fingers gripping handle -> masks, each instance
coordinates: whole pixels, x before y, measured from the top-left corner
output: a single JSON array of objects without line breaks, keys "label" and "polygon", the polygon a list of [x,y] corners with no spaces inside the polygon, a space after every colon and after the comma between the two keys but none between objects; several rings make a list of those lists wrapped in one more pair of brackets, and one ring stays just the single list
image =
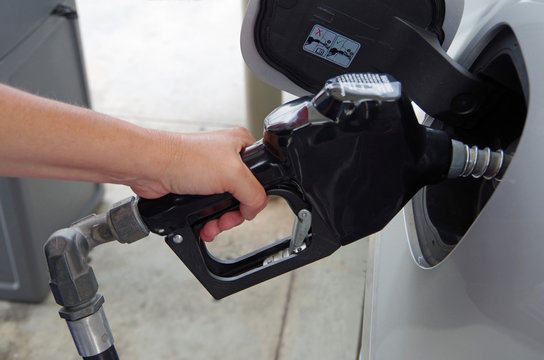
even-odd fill
[{"label": "fingers gripping handle", "polygon": [[[143,220],[151,231],[160,235],[167,236],[188,225],[193,227],[219,217],[227,212],[239,209],[239,202],[228,193],[209,195],[185,195],[169,194],[158,199],[139,199],[138,208]],[[243,150],[242,154],[244,162],[265,188],[271,188],[280,183],[286,176],[281,169],[260,141]]]}]

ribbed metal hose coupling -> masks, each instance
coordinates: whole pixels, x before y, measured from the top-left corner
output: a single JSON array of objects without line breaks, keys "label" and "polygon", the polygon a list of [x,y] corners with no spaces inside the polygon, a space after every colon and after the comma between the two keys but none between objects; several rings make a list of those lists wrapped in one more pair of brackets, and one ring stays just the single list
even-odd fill
[{"label": "ribbed metal hose coupling", "polygon": [[463,143],[456,140],[452,140],[452,161],[448,175],[448,178],[468,177],[471,176],[474,178],[483,178],[487,180],[497,179],[501,179],[510,161],[511,156],[505,154],[503,150],[499,150],[493,151],[489,148],[480,149],[476,146],[470,147]]}]

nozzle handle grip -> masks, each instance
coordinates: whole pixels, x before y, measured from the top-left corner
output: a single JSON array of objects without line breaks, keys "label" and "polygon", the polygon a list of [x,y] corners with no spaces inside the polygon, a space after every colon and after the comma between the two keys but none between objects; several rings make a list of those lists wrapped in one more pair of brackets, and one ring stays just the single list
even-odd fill
[{"label": "nozzle handle grip", "polygon": [[[138,199],[138,208],[143,221],[152,232],[165,236],[166,242],[215,299],[219,299],[329,255],[340,246],[336,243],[325,242],[312,246],[310,234],[307,240],[307,250],[297,254],[292,254],[282,260],[268,265],[264,263],[267,258],[289,248],[290,238],[283,239],[232,261],[226,261],[218,259],[209,253],[204,242],[199,236],[199,231],[206,222],[218,218],[225,213],[239,209],[239,202],[228,193],[211,195],[182,195],[170,194],[158,199]],[[243,160],[264,187],[268,195],[276,195],[286,200],[295,215],[302,209],[311,210],[303,195],[291,181],[288,175],[288,165],[280,162],[268,152],[260,141],[244,150],[242,154]]]},{"label": "nozzle handle grip", "polygon": [[[317,259],[311,259],[314,254],[309,253],[293,254],[281,262],[265,266],[265,260],[281,251],[289,248],[290,238],[279,240],[265,247],[232,261],[219,259],[210,254],[204,242],[199,236],[200,228],[206,221],[193,225],[189,224],[166,237],[166,242],[214,298],[219,299],[304,265]],[[285,198],[294,213],[307,206],[301,200],[301,196],[293,188],[278,186],[266,192],[270,195],[275,195]],[[220,211],[227,211],[231,210],[225,207]],[[220,216],[218,212],[213,216]]]}]

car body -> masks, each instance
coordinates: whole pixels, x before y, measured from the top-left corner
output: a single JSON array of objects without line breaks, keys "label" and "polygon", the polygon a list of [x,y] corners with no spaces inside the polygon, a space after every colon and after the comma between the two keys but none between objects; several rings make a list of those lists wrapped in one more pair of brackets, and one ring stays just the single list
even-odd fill
[{"label": "car body", "polygon": [[[542,121],[544,109],[539,100],[544,89],[540,83],[543,73],[540,65],[544,59],[542,44],[544,40],[544,3],[540,1],[474,1],[466,0],[462,23],[448,54],[468,68],[502,30],[507,29],[519,50],[515,56],[523,56],[523,66],[519,66],[518,75],[525,78],[523,87],[528,106],[526,119],[511,119],[524,122],[524,128],[518,141],[513,160],[505,176],[466,231],[444,259],[431,266],[425,259],[414,201],[372,240],[371,270],[367,279],[367,290],[361,359],[426,359],[430,358],[451,359],[541,359],[544,352],[544,269],[541,265],[544,248],[541,238],[544,231],[544,225],[540,218],[540,208],[543,196],[538,179],[542,177],[539,144],[544,125]],[[419,217],[429,216],[419,212]],[[444,202],[443,207],[452,205]]]}]

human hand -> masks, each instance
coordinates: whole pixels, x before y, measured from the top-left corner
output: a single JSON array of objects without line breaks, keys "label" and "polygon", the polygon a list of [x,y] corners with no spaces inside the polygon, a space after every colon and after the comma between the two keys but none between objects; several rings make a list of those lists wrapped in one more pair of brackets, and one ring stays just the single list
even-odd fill
[{"label": "human hand", "polygon": [[147,198],[157,198],[168,193],[205,195],[228,192],[234,196],[240,203],[240,210],[224,214],[218,219],[209,221],[200,231],[200,236],[205,241],[212,241],[219,233],[241,224],[245,220],[251,220],[266,206],[267,196],[262,186],[243,162],[240,155],[242,149],[254,143],[254,139],[245,128],[234,128],[226,130],[200,133],[171,133],[159,131],[149,130],[154,143],[152,155],[155,159],[149,168],[154,170],[147,173],[146,177],[135,180],[129,185],[137,195]]},{"label": "human hand", "polygon": [[34,177],[124,184],[130,186],[135,193],[145,198],[156,198],[170,193],[207,195],[228,192],[240,201],[240,211],[224,214],[220,219],[208,222],[201,231],[202,238],[210,242],[219,232],[230,229],[247,219],[253,219],[266,204],[267,199],[264,189],[243,162],[240,153],[243,148],[254,143],[254,139],[245,128],[236,128],[213,132],[186,134],[146,129],[124,121],[89,110],[43,98],[0,84],[0,176]]}]

